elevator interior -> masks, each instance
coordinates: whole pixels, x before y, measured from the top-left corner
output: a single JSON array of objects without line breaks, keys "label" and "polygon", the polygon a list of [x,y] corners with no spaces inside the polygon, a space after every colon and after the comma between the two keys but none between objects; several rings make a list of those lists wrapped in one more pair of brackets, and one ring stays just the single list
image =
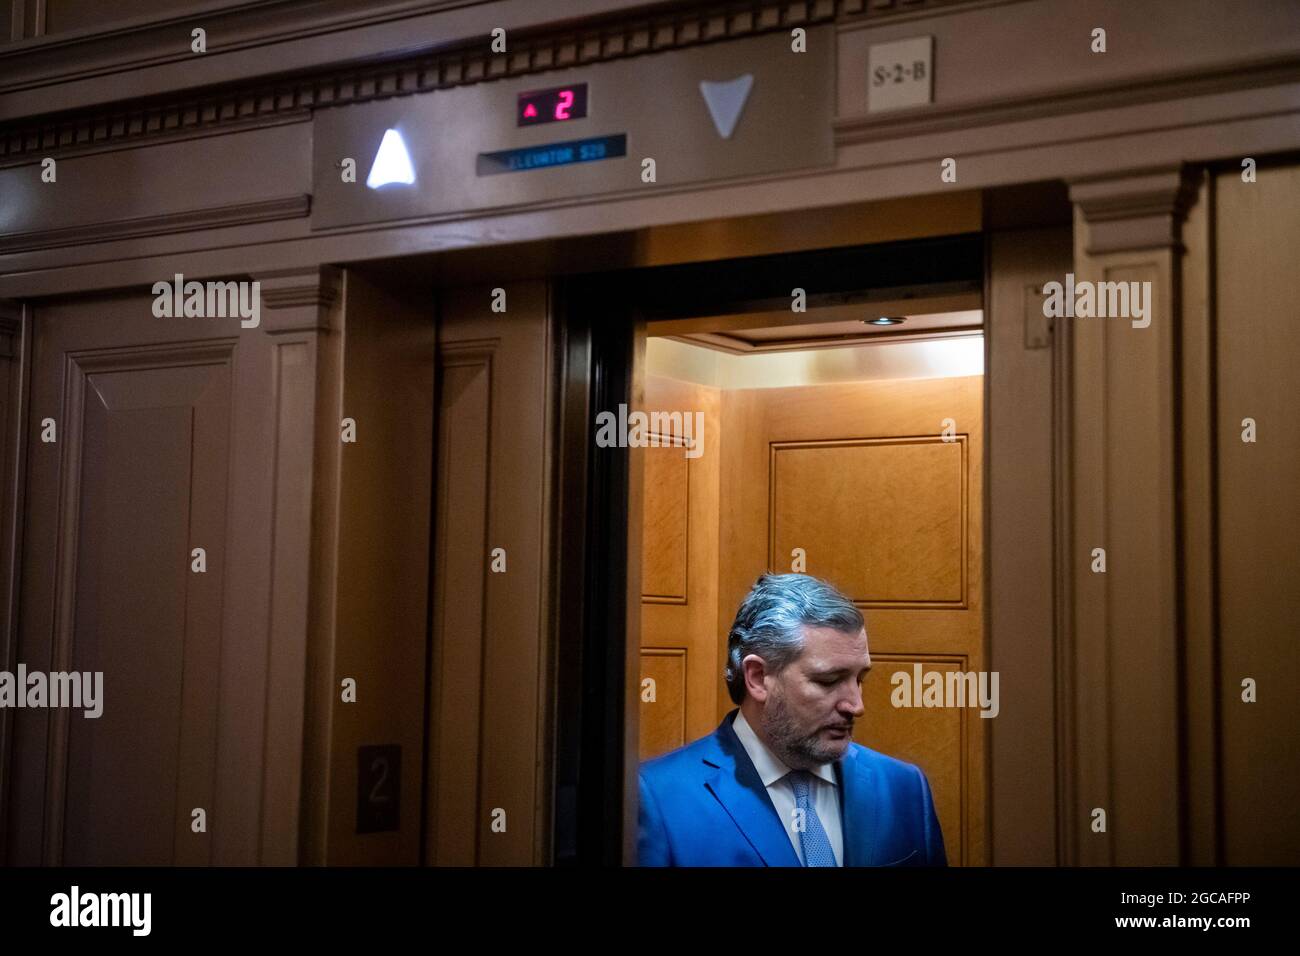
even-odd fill
[{"label": "elevator interior", "polygon": [[[865,681],[857,741],[918,764],[930,777],[953,861],[976,862],[982,855],[984,725],[972,711],[904,710],[891,705],[891,674],[983,671],[982,577],[983,445],[983,243],[979,235],[849,248],[683,269],[649,285],[642,406],[651,417],[642,477],[638,756],[647,759],[710,733],[734,705],[722,682],[727,632],[739,602],[760,572],[807,573],[827,578],[851,596],[866,618],[874,668]],[[658,434],[675,428],[680,411],[686,434]]]}]

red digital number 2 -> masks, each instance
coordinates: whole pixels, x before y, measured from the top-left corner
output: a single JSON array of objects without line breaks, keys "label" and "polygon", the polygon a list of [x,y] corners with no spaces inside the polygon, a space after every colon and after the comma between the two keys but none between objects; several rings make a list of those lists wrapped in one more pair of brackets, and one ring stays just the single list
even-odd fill
[{"label": "red digital number 2", "polygon": [[568,111],[573,104],[574,96],[572,90],[562,90],[559,94],[559,101],[556,106],[555,111],[555,120],[566,120],[570,118]]}]

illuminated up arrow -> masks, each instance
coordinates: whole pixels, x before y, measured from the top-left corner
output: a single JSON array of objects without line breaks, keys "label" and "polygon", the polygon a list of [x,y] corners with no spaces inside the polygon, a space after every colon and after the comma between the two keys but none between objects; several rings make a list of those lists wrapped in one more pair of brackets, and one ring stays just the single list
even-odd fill
[{"label": "illuminated up arrow", "polygon": [[392,183],[412,184],[416,180],[410,157],[404,142],[397,130],[390,128],[385,132],[366,181],[368,187],[374,189]]}]

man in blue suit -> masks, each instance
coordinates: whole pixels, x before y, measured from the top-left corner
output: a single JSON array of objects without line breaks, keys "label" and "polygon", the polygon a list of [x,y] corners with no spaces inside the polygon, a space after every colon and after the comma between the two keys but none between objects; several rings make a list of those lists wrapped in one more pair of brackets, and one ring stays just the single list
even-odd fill
[{"label": "man in blue suit", "polygon": [[871,665],[863,617],[856,606],[830,584],[802,574],[761,575],[739,609],[728,637],[727,687],[737,706],[711,735],[641,765],[638,859],[641,866],[946,866],[945,849],[928,783],[919,768],[852,742],[853,723],[864,712],[860,685]]}]

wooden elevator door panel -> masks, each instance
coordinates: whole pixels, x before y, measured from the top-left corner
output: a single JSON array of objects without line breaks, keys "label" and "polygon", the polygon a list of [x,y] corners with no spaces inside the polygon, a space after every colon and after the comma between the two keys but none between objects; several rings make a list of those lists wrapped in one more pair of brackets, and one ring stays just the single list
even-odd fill
[{"label": "wooden elevator door panel", "polygon": [[[974,672],[984,669],[982,614],[982,377],[966,377],[740,390],[723,393],[720,539],[723,543],[717,627],[723,635],[746,592],[762,571],[791,572],[797,548],[804,556],[806,573],[831,580],[864,612],[873,667],[863,686],[865,713],[856,730],[857,742],[920,766],[930,780],[951,863],[979,864],[983,861],[985,734],[978,707],[896,707],[891,702],[894,672]],[[953,441],[944,441],[946,419]],[[720,670],[724,645],[714,665]]]},{"label": "wooden elevator door panel", "polygon": [[[98,718],[77,707],[15,710],[9,858],[11,863],[69,865],[203,864],[213,861],[215,828],[232,835],[256,820],[219,811],[218,752],[241,752],[219,725],[218,695],[222,692],[223,624],[239,627],[239,612],[227,611],[222,594],[234,578],[229,564],[246,556],[233,553],[228,507],[239,414],[253,412],[266,397],[255,345],[262,333],[241,331],[237,320],[154,318],[148,300],[133,297],[50,305],[37,310],[31,360],[18,660],[30,671],[103,673]],[[243,685],[223,688],[252,718],[262,713],[257,668],[239,665]],[[191,826],[193,808],[204,809],[208,830],[196,834]],[[193,571],[191,550],[202,547],[207,570]],[[251,731],[239,738],[251,746],[261,742]],[[244,365],[235,356],[247,348]]]},{"label": "wooden elevator door panel", "polygon": [[549,292],[545,282],[531,281],[506,286],[509,313],[494,312],[492,287],[458,287],[441,291],[438,339],[438,413],[431,661],[425,843],[425,861],[438,866],[540,865],[547,859],[550,821],[546,774],[551,689],[548,685],[548,497],[550,380],[547,367],[553,347]]}]

